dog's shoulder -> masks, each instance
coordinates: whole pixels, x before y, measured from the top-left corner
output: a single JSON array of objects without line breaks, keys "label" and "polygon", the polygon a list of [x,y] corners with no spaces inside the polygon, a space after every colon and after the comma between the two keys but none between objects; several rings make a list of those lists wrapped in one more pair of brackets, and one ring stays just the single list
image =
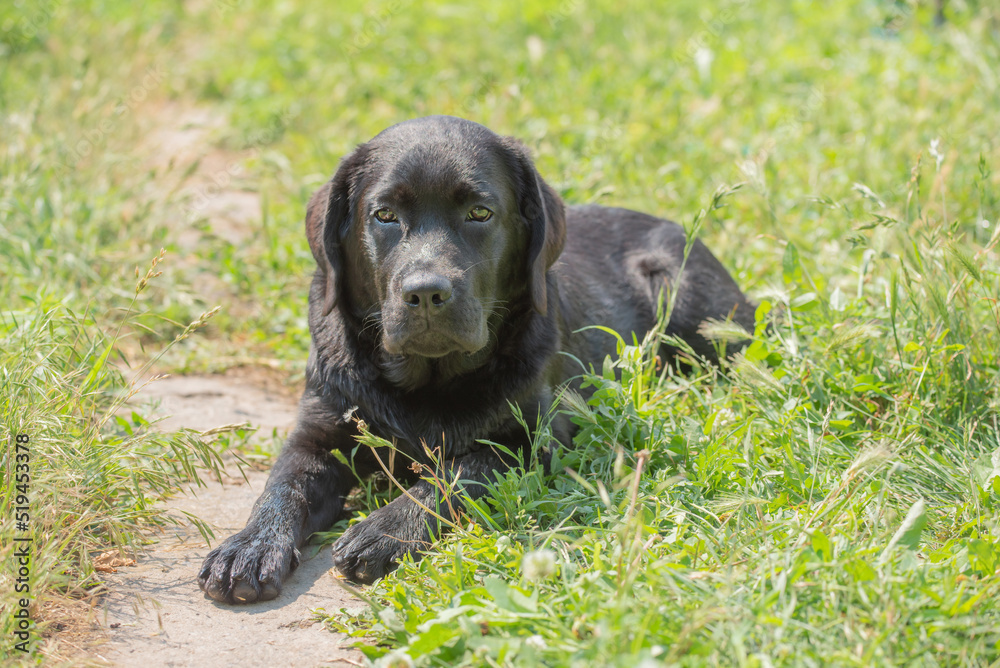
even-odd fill
[{"label": "dog's shoulder", "polygon": [[569,206],[566,210],[567,238],[566,253],[578,253],[588,248],[597,251],[604,249],[618,249],[627,250],[642,247],[651,243],[658,245],[671,244],[683,246],[685,236],[683,228],[675,222],[645,213],[625,208],[590,204]]}]

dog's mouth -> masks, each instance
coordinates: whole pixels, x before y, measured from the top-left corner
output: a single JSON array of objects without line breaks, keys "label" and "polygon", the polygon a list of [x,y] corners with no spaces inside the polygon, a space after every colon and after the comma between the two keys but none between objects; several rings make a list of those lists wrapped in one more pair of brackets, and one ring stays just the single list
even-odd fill
[{"label": "dog's mouth", "polygon": [[416,325],[416,332],[412,324],[406,332],[385,333],[383,337],[383,347],[389,354],[430,358],[439,358],[453,353],[474,354],[486,346],[486,336],[460,336],[453,332],[431,327],[426,323]]}]

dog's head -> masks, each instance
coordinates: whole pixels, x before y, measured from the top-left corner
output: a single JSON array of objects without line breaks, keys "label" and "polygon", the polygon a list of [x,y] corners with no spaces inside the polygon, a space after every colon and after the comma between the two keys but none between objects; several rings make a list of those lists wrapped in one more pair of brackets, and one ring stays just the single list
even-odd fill
[{"label": "dog's head", "polygon": [[336,307],[378,330],[382,349],[392,355],[438,358],[453,354],[472,354],[486,348],[495,319],[522,301],[544,316],[549,306],[545,275],[560,254],[566,236],[563,202],[537,173],[525,147],[512,138],[498,136],[479,124],[453,117],[435,116],[412,120],[388,128],[345,158],[331,181],[315,194],[308,205],[307,232],[312,252],[326,279],[322,310],[326,316]]}]

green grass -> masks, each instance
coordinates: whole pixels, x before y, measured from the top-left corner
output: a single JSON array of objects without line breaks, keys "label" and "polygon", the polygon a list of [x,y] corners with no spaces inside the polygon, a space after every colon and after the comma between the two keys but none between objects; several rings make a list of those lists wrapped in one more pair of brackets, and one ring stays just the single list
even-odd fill
[{"label": "green grass", "polygon": [[[9,435],[32,424],[51,459],[53,505],[77,485],[54,471],[105,452],[100,445],[129,437],[116,419],[87,427],[86,415],[106,415],[127,385],[100,361],[133,295],[131,273],[164,247],[163,274],[139,294],[117,351],[140,360],[157,354],[204,311],[223,306],[200,334],[178,342],[159,362],[178,370],[216,368],[220,360],[268,359],[300,374],[308,346],[304,301],[312,262],[302,228],[305,201],[347,151],[392,123],[431,112],[465,116],[528,142],[542,174],[568,201],[626,205],[692,224],[721,184],[745,184],[702,220],[700,234],[745,289],[768,306],[745,354],[723,369],[662,377],[631,347],[615,362],[620,380],[597,369],[595,401],[566,405],[582,427],[574,450],[560,453],[554,477],[530,468],[498,480],[496,493],[419,564],[406,566],[368,591],[370,611],[329,612],[333,624],[360,636],[383,663],[609,665],[987,665],[1000,659],[998,500],[1000,496],[1000,280],[996,232],[1000,217],[1000,16],[988,2],[948,1],[946,25],[934,27],[932,2],[646,3],[577,2],[491,3],[346,2],[333,4],[159,0],[137,11],[127,2],[93,0],[0,8],[0,299],[5,377],[27,379],[2,388],[5,477],[11,455]],[[239,186],[260,193],[263,207],[240,242],[198,217],[195,191],[169,187],[186,166],[160,164],[141,147],[169,108],[204,108],[225,121],[210,141],[240,158]],[[80,525],[52,522],[48,573],[76,573],[47,586],[55,593],[86,585],[86,549],[135,535],[127,513],[94,500],[103,520]],[[525,554],[542,550],[540,564],[555,560],[553,573],[531,580],[521,572]],[[130,489],[166,491],[184,477],[171,471]],[[134,423],[150,453],[186,437],[154,437]],[[385,490],[373,484],[356,497],[364,508],[385,501]],[[189,227],[202,235],[193,253],[179,239]],[[75,456],[69,435],[90,434]],[[128,508],[147,492],[116,497]]]},{"label": "green grass", "polygon": [[[38,659],[56,660],[74,651],[59,644],[54,630],[68,621],[55,612],[61,599],[86,599],[103,586],[94,572],[93,559],[111,549],[134,556],[148,540],[150,530],[185,519],[164,513],[159,504],[183,482],[200,483],[199,473],[218,470],[221,462],[213,436],[185,430],[167,433],[155,431],[147,417],[127,402],[143,389],[146,367],[131,381],[110,362],[119,353],[119,332],[130,321],[131,305],[113,335],[105,335],[91,313],[78,313],[51,298],[0,315],[0,432],[4,486],[0,494],[0,510],[7,519],[0,530],[0,599],[3,603],[0,626],[4,639],[2,656],[7,660],[27,659],[14,648],[14,630],[25,631],[15,616],[25,598],[31,601],[31,641],[26,645]],[[203,323],[195,321],[177,336],[184,339]],[[136,286],[137,296],[155,273],[152,269]],[[208,538],[212,531],[195,517],[188,516]],[[38,640],[54,637],[57,642],[45,645],[41,654]],[[20,558],[26,545],[30,555],[27,564]]]},{"label": "green grass", "polygon": [[[780,278],[783,285],[761,304],[754,341],[722,373],[705,367],[688,376],[656,371],[652,337],[639,346],[619,345],[620,358],[586,381],[597,389],[589,405],[573,396],[564,403],[581,429],[574,450],[558,454],[551,478],[536,468],[507,474],[494,485],[494,494],[469,510],[469,519],[419,564],[409,563],[365,593],[372,609],[322,615],[337,629],[381,642],[360,648],[386,665],[642,665],[900,665],[988,665],[1000,657],[1000,526],[1000,426],[997,415],[998,272],[985,258],[959,254],[947,229],[924,207],[921,219],[904,219],[894,241],[902,255],[874,258],[859,293],[833,300],[816,295],[789,244]],[[539,575],[538,559],[551,565]]]}]

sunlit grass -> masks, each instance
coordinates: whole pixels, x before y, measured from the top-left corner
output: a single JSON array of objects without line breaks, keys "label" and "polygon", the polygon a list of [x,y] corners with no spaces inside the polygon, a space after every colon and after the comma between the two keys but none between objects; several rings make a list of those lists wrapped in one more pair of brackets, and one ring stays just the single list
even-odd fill
[{"label": "sunlit grass", "polygon": [[[586,381],[596,390],[588,403],[571,396],[564,404],[580,427],[575,449],[558,453],[550,477],[536,467],[500,476],[486,500],[469,504],[466,522],[418,564],[409,563],[365,592],[372,609],[325,615],[334,628],[382,642],[358,646],[380,664],[391,665],[649,665],[986,665],[1000,657],[1000,520],[1000,452],[995,303],[976,297],[985,288],[995,295],[1000,274],[986,260],[1000,238],[967,257],[939,251],[949,232],[926,207],[917,221],[926,231],[915,241],[903,231],[893,239],[907,254],[875,259],[859,294],[831,306],[830,295],[812,293],[793,254],[786,255],[781,290],[760,305],[754,341],[720,373],[708,368],[684,377],[655,371],[653,338],[638,349],[619,343],[619,359]],[[916,273],[940,275],[933,288],[949,295],[938,309],[926,283],[893,278]],[[986,345],[950,342],[959,327],[971,328]]]},{"label": "sunlit grass", "polygon": [[[996,8],[975,0],[947,2],[945,25],[935,26],[933,2],[705,3],[573,2],[491,3],[155,1],[138,10],[129,2],[90,0],[82,3],[8,3],[0,7],[0,365],[3,370],[4,504],[10,504],[9,435],[30,432],[39,450],[36,526],[46,544],[33,571],[39,593],[73,596],[93,585],[86,556],[107,546],[126,546],[159,518],[152,503],[214,458],[197,434],[154,434],[143,416],[116,408],[134,388],[107,361],[152,358],[203,313],[224,305],[199,335],[179,341],[159,362],[199,370],[262,357],[300,371],[308,348],[305,296],[313,264],[301,225],[306,201],[350,149],[392,123],[433,112],[465,116],[527,142],[543,175],[568,202],[627,206],[692,224],[721,184],[745,184],[699,222],[699,234],[762,306],[751,344],[724,368],[661,377],[640,348],[623,349],[615,378],[598,369],[590,406],[569,395],[565,405],[582,427],[574,450],[558,453],[552,477],[534,468],[508,474],[431,555],[369,589],[372,612],[331,613],[337,626],[381,643],[368,650],[386,663],[568,665],[986,665],[997,659],[1000,325],[997,231],[1000,218],[1000,43]],[[197,107],[223,120],[209,146],[239,157],[239,186],[261,194],[261,209],[238,240],[196,214],[197,191],[171,185],[194,164],[171,164],[147,153],[149,133],[178,120],[166,112]],[[163,274],[135,295],[131,272],[163,248],[168,251]],[[392,491],[376,480],[353,497],[362,508],[382,502]],[[522,567],[529,552],[556,570]],[[185,231],[198,240],[193,252],[179,240]]]},{"label": "sunlit grass", "polygon": [[[52,632],[52,622],[64,622],[48,612],[49,605],[63,597],[89,600],[102,586],[94,571],[94,558],[111,549],[127,555],[139,555],[152,529],[189,520],[208,538],[212,531],[196,517],[164,514],[160,503],[185,482],[198,483],[205,472],[219,473],[221,459],[214,445],[216,435],[190,431],[164,432],[156,430],[142,412],[129,403],[151,379],[149,372],[157,356],[134,368],[128,379],[119,368],[121,331],[131,329],[135,299],[128,305],[114,328],[102,327],[89,312],[80,314],[52,298],[0,313],[0,462],[4,483],[0,496],[0,512],[7,519],[0,530],[0,628],[5,638],[3,657],[12,661],[31,658],[15,650],[13,631],[22,629],[14,615],[22,598],[30,601],[31,619],[29,649],[36,660],[56,660],[63,654],[57,644],[41,644]],[[138,297],[155,277],[162,252],[135,285],[134,297]],[[178,332],[174,340],[182,341],[207,322],[211,311]],[[26,565],[18,556],[26,538],[31,558]]]}]

